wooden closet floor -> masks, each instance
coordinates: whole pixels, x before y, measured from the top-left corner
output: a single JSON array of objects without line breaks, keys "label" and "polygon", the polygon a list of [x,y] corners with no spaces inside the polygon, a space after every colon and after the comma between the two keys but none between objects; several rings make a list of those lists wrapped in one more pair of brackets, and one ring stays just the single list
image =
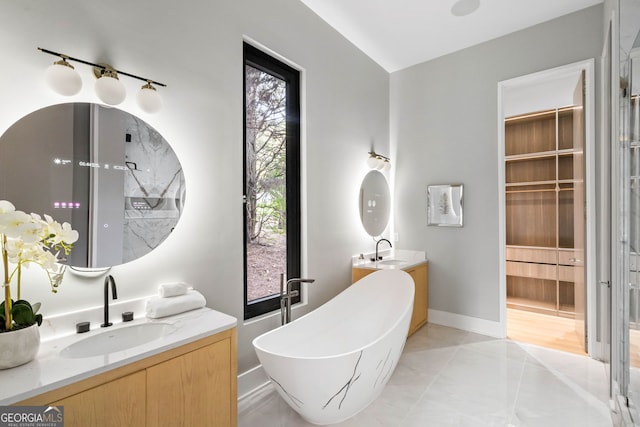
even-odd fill
[{"label": "wooden closet floor", "polygon": [[640,368],[640,330],[630,329],[630,366],[636,368]]},{"label": "wooden closet floor", "polygon": [[585,355],[585,352],[580,344],[578,335],[575,331],[575,320],[551,315],[540,314],[517,309],[507,308],[507,337],[512,340],[581,355]]}]

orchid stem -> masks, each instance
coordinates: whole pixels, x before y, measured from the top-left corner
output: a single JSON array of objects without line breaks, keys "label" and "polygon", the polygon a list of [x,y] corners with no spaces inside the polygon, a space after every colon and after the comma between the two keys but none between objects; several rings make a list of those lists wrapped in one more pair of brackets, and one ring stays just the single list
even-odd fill
[{"label": "orchid stem", "polygon": [[7,240],[6,235],[0,234],[2,237],[2,257],[4,273],[4,281],[3,279],[5,300],[4,304],[5,324],[5,330],[12,330],[12,318],[11,295],[9,283],[8,256],[6,248]]},{"label": "orchid stem", "polygon": [[19,263],[18,265],[17,288],[17,300],[20,300],[21,298],[21,263]]}]

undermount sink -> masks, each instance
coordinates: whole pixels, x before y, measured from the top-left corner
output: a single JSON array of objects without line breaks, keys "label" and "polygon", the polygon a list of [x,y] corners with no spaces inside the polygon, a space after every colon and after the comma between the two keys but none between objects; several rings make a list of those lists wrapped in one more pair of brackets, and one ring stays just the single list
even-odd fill
[{"label": "undermount sink", "polygon": [[378,261],[378,264],[383,265],[399,265],[406,264],[407,262],[403,260],[395,259],[390,259],[386,260]]},{"label": "undermount sink", "polygon": [[61,350],[60,356],[67,358],[84,358],[98,356],[125,350],[153,341],[162,337],[176,328],[168,323],[143,323],[140,324],[111,329],[89,337],[85,338],[70,345]]}]

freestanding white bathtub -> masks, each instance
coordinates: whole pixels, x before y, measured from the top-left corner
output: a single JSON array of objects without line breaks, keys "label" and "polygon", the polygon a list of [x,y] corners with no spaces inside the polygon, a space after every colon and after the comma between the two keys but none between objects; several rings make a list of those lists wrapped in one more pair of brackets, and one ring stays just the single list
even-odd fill
[{"label": "freestanding white bathtub", "polygon": [[306,420],[312,423],[324,425],[340,422],[353,416],[365,408],[379,396],[394,370],[401,354],[406,340],[412,312],[414,293],[414,283],[410,275],[400,270],[380,270],[369,275],[355,283],[324,305],[295,321],[266,333],[254,339],[253,344],[262,365],[281,397]]}]

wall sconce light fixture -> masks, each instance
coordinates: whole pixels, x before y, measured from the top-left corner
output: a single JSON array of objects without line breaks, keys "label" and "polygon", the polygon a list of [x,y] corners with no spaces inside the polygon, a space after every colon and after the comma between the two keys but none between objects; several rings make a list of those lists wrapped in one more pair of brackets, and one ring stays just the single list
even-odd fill
[{"label": "wall sconce light fixture", "polygon": [[91,66],[97,79],[95,85],[96,95],[107,105],[117,105],[124,101],[126,94],[124,86],[119,80],[118,75],[123,75],[146,82],[141,88],[136,97],[137,104],[142,110],[148,113],[154,113],[162,109],[162,99],[153,85],[165,87],[165,84],[118,70],[106,64],[98,64],[72,57],[57,52],[37,47],[42,52],[62,58],[47,68],[45,78],[47,83],[55,92],[64,96],[73,96],[80,92],[83,84],[79,74],[68,61],[76,62]]},{"label": "wall sconce light fixture", "polygon": [[368,154],[370,155],[367,161],[367,165],[372,169],[382,170],[387,171],[391,168],[390,158],[379,154],[372,150]]}]

